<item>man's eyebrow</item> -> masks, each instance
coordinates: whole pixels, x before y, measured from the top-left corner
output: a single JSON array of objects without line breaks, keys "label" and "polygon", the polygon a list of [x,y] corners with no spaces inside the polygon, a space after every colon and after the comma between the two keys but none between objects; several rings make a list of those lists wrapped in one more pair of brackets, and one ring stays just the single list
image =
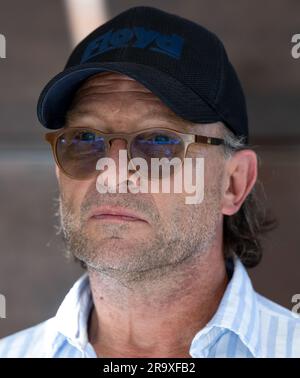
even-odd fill
[{"label": "man's eyebrow", "polygon": [[177,125],[185,126],[187,128],[195,126],[196,125],[192,122],[188,120],[186,120],[175,114],[171,113],[164,113],[158,110],[151,109],[146,113],[141,116],[141,120],[142,119],[148,120],[150,118],[155,117],[156,120],[158,120],[166,122],[171,122],[176,124]]},{"label": "man's eyebrow", "polygon": [[94,115],[92,112],[88,111],[75,110],[72,109],[68,111],[65,116],[65,123],[66,125],[70,123],[75,120],[84,118],[89,119],[94,119],[94,120],[99,122],[99,117]]},{"label": "man's eyebrow", "polygon": [[181,120],[176,114],[170,113],[162,112],[156,109],[150,109],[149,111],[142,115],[144,116],[141,117],[149,117],[149,118],[154,116],[155,117],[159,117],[157,118],[169,120],[170,119],[175,120],[179,122],[185,120]]}]

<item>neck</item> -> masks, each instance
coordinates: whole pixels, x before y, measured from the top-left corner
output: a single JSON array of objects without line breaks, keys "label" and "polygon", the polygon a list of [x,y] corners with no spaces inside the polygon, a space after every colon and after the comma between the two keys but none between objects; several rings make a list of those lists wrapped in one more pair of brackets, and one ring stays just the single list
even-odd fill
[{"label": "neck", "polygon": [[90,319],[89,332],[90,341],[98,355],[102,357],[190,357],[189,350],[192,340],[197,332],[205,326],[215,313],[226,288],[228,280],[224,260],[221,253],[215,251],[203,256],[194,256],[177,266],[157,280],[141,280],[132,282],[128,285],[121,284],[117,279],[96,271],[89,269],[89,274],[94,304]]}]

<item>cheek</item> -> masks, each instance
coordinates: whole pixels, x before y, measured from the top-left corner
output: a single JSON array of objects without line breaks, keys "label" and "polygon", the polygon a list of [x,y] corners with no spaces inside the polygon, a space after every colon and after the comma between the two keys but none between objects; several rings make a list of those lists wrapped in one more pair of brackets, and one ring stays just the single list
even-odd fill
[{"label": "cheek", "polygon": [[206,217],[204,209],[205,207],[203,202],[197,205],[190,204],[186,204],[185,201],[186,194],[181,193],[179,194],[153,194],[153,200],[156,204],[157,210],[160,216],[160,222],[155,226],[160,228],[160,232],[163,233],[166,240],[180,240],[184,239],[189,235],[196,235],[200,226],[206,222]]},{"label": "cheek", "polygon": [[193,158],[193,178],[195,178],[196,172],[196,165],[195,158],[200,158],[201,162],[202,163],[198,162],[199,167],[203,167],[204,187],[205,191],[211,187],[215,187],[217,184],[221,189],[225,167],[225,162],[224,155],[222,151],[215,148],[215,146],[203,146],[202,145],[200,149],[199,146],[191,145],[189,150],[188,157]]},{"label": "cheek", "polygon": [[58,180],[60,192],[63,201],[70,211],[71,209],[73,213],[78,213],[80,209],[81,204],[91,184],[91,180],[74,180],[68,177],[61,173],[58,176]]},{"label": "cheek", "polygon": [[212,205],[217,207],[221,206],[225,183],[225,163],[223,158],[216,156],[210,160],[206,159],[205,164],[204,187],[204,199],[203,203],[209,206],[213,206]]},{"label": "cheek", "polygon": [[185,221],[188,208],[186,207],[190,206],[185,204],[186,193],[158,193],[156,194],[152,194],[153,203],[155,203],[156,210],[159,215],[163,228],[168,229],[173,227],[172,225],[180,223]]},{"label": "cheek", "polygon": [[194,160],[192,165],[186,171],[182,172],[182,176],[178,180],[178,186],[180,193],[174,193],[174,176],[170,183],[171,193],[158,193],[152,194],[153,200],[162,219],[164,219],[169,222],[172,221],[172,217],[181,213],[184,217],[195,204],[197,208],[205,206],[206,202],[210,202],[212,196],[219,200],[219,193],[221,193],[222,177],[222,171],[221,167],[216,165],[216,162],[205,159],[196,165]]}]

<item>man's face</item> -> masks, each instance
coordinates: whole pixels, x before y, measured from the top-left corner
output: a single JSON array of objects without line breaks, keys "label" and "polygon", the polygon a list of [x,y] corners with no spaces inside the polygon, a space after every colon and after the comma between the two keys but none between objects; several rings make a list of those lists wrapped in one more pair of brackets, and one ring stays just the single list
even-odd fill
[{"label": "man's face", "polygon": [[[70,178],[57,169],[57,173],[61,195],[60,210],[63,230],[70,251],[89,267],[120,279],[133,280],[142,279],[146,274],[150,277],[157,277],[169,268],[181,263],[191,256],[203,256],[211,250],[214,242],[221,232],[222,224],[221,206],[225,158],[222,147],[192,144],[187,153],[187,157],[204,157],[205,172],[204,177],[204,200],[199,204],[185,204],[186,193],[116,193],[100,194],[96,188],[97,175],[90,179],[81,181]],[[74,97],[72,108],[67,117],[67,126],[93,128],[112,133],[128,133],[155,127],[171,128],[183,132],[192,132],[208,136],[223,137],[221,124],[195,125],[180,119],[152,93],[142,85],[129,77],[114,73],[106,73],[97,75],[87,80]],[[133,219],[110,216],[90,217],[96,208],[115,210],[120,208],[131,211],[137,216]],[[108,155],[115,160],[118,166],[118,150],[126,148],[126,142],[121,139],[114,139]]]}]

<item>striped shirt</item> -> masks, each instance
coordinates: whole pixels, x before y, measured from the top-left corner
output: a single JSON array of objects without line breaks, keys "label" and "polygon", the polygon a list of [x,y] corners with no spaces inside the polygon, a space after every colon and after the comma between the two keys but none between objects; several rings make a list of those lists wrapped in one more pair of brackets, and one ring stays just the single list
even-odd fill
[{"label": "striped shirt", "polygon": [[[207,325],[196,333],[191,343],[189,353],[192,358],[212,357],[300,357],[300,318],[295,314],[263,297],[254,291],[248,275],[240,260],[236,259],[234,263],[233,273],[217,310]],[[87,327],[89,315],[93,305],[88,275],[86,274],[76,282],[63,301],[57,312],[56,316],[38,325],[0,340],[0,357],[71,357],[75,358],[90,357],[98,357],[88,339]]]}]

